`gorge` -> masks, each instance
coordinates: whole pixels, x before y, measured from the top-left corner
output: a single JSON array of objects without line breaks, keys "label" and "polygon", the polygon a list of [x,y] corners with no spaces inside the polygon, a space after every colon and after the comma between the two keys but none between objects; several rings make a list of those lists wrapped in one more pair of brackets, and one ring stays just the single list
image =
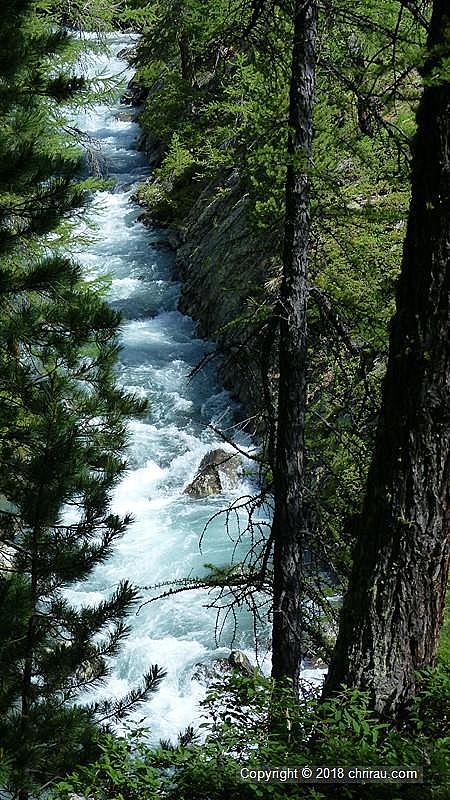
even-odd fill
[{"label": "gorge", "polygon": [[[69,600],[82,604],[100,601],[123,577],[142,587],[205,574],[204,563],[228,564],[237,534],[237,523],[227,532],[221,515],[209,525],[200,553],[199,540],[206,523],[214,514],[256,488],[247,463],[247,476],[220,494],[196,500],[183,493],[207,452],[225,446],[209,425],[229,429],[241,448],[253,451],[256,444],[234,427],[235,402],[218,381],[215,366],[207,365],[190,381],[189,374],[213,345],[196,337],[196,324],[177,310],[180,285],[172,279],[174,257],[163,230],[144,226],[138,219],[143,210],[132,200],[137,186],[149,173],[145,155],[136,148],[140,130],[131,110],[121,104],[118,96],[116,106],[99,106],[78,118],[77,123],[100,147],[102,168],[107,178],[113,178],[113,188],[95,194],[90,211],[95,226],[94,241],[77,252],[88,280],[106,277],[110,304],[124,315],[118,379],[122,385],[149,401],[146,417],[130,422],[129,472],[116,490],[112,511],[133,514],[134,521],[117,547],[114,556],[87,580],[68,591]],[[227,620],[218,645],[215,640],[216,610],[204,607],[210,602],[204,590],[191,590],[145,606],[131,618],[132,631],[118,659],[105,693],[123,694],[153,662],[169,672],[157,694],[135,712],[136,719],[145,716],[153,739],[173,737],[197,716],[193,712],[205,689],[192,675],[195,665],[228,655],[233,639],[233,620]],[[121,76],[123,87],[132,75],[119,55],[130,42],[129,34],[109,35],[107,52],[94,58],[91,71]],[[242,610],[233,646],[245,651],[254,662],[252,618]],[[151,592],[142,591],[143,603]],[[245,542],[233,556],[238,559]],[[269,626],[264,637],[268,648]]]}]

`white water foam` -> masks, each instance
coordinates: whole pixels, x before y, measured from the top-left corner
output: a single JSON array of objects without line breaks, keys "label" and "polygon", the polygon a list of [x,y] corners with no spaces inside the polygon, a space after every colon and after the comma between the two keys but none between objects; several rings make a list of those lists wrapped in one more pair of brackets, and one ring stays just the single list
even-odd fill
[{"label": "white water foam", "polygon": [[[89,280],[107,276],[111,304],[122,311],[124,318],[118,378],[122,385],[150,402],[147,415],[130,423],[129,470],[115,491],[112,507],[119,514],[132,513],[134,521],[107,563],[98,567],[89,579],[67,592],[68,599],[77,604],[96,603],[111,592],[121,579],[125,578],[142,587],[204,573],[208,561],[222,566],[228,563],[234,543],[227,536],[221,517],[211,525],[200,554],[199,537],[211,516],[251,488],[243,480],[238,487],[229,487],[222,496],[197,501],[182,493],[195,474],[201,459],[210,449],[224,446],[207,424],[232,417],[234,405],[229,395],[217,382],[214,369],[209,367],[189,382],[189,372],[211,348],[211,344],[196,338],[194,321],[176,311],[179,285],[171,279],[172,258],[168,248],[158,249],[154,239],[165,239],[162,230],[156,236],[137,221],[142,210],[132,201],[133,187],[148,171],[145,156],[135,148],[139,129],[133,121],[116,118],[124,108],[100,106],[79,117],[76,124],[99,141],[107,173],[116,179],[113,188],[95,193],[91,206],[91,216],[97,227],[95,241],[78,252]],[[226,626],[221,649],[217,647],[214,635],[216,612],[206,606],[208,598],[202,590],[197,590],[152,602],[130,617],[132,631],[118,659],[112,665],[112,676],[99,694],[120,696],[137,683],[150,664],[157,663],[168,671],[159,691],[135,713],[136,720],[144,717],[153,741],[161,737],[174,739],[179,731],[197,719],[205,688],[191,677],[196,664],[225,656],[231,643],[231,625]],[[131,41],[128,35],[110,36],[110,55],[97,54],[90,67],[91,71],[131,77],[117,54]],[[251,620],[241,613],[238,645],[254,656]],[[85,225],[80,225],[80,238],[89,232]],[[142,590],[143,602],[152,595],[148,590]],[[242,437],[240,444],[251,448],[251,442]]]},{"label": "white water foam", "polygon": [[[123,312],[122,343],[118,379],[127,389],[150,402],[146,416],[130,421],[129,470],[114,493],[112,510],[122,515],[132,513],[134,520],[109,561],[98,567],[88,580],[67,591],[67,598],[76,605],[99,603],[125,578],[142,587],[207,573],[203,564],[228,565],[236,541],[237,523],[227,532],[221,515],[209,527],[200,553],[199,540],[209,518],[243,495],[251,493],[255,487],[243,479],[238,486],[228,485],[222,495],[195,501],[182,492],[195,475],[202,457],[212,449],[225,446],[208,425],[223,425],[232,420],[235,407],[229,394],[218,383],[213,366],[206,367],[190,382],[188,373],[213,346],[195,337],[195,322],[176,311],[179,285],[171,279],[173,256],[167,247],[160,249],[155,242],[164,240],[164,231],[146,229],[138,220],[142,210],[132,201],[134,187],[149,172],[145,156],[135,148],[140,129],[132,120],[118,119],[124,107],[100,105],[79,117],[76,124],[99,141],[107,174],[116,180],[112,189],[97,192],[91,202],[91,215],[97,227],[96,241],[80,249],[78,256],[89,280],[108,277],[110,303]],[[131,634],[112,668],[111,677],[99,695],[121,696],[136,684],[151,664],[157,663],[168,671],[159,691],[134,713],[134,718],[150,728],[150,740],[175,739],[179,731],[200,719],[199,704],[205,693],[204,685],[192,679],[197,662],[206,663],[229,654],[233,630],[231,619],[225,626],[220,648],[215,640],[216,611],[206,606],[212,599],[199,589],[159,599],[139,609],[130,617]],[[109,54],[97,54],[89,66],[92,74],[122,75],[125,82],[132,76],[117,54],[131,43],[133,36],[116,34],[109,37]],[[249,614],[240,610],[235,644],[254,662],[253,624]],[[260,641],[260,666],[267,675],[270,670],[270,630],[267,624]],[[318,687],[323,677],[323,669],[305,669],[302,676]],[[241,434],[240,447],[252,449],[252,443]],[[142,589],[142,603],[158,593]],[[91,231],[85,224],[79,226],[80,239]],[[245,551],[245,542],[237,549],[236,558]]]}]

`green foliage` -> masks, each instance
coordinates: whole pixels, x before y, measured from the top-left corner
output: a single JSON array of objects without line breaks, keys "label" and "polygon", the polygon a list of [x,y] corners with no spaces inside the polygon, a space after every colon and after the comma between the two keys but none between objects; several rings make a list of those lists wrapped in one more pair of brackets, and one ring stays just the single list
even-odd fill
[{"label": "green foliage", "polygon": [[51,13],[54,21],[60,25],[74,30],[94,32],[98,34],[102,34],[106,31],[111,30],[116,19],[118,8],[118,4],[109,2],[109,0],[90,0],[89,4],[81,0],[71,0],[70,4],[64,3],[59,0],[41,0],[41,5],[47,13]]},{"label": "green foliage", "polygon": [[[401,13],[395,0],[357,0],[353,5],[336,0],[320,16],[320,55],[317,80],[313,158],[311,167],[313,227],[309,271],[312,288],[309,311],[309,405],[307,419],[307,492],[319,533],[315,544],[318,564],[328,566],[330,585],[345,584],[350,562],[354,521],[359,512],[372,448],[387,353],[388,325],[394,309],[394,289],[400,262],[405,219],[409,200],[409,141],[415,129],[414,112],[421,89],[418,68],[423,57],[424,32],[404,6]],[[161,147],[162,161],[137,195],[163,223],[191,230],[206,207],[224,206],[229,191],[230,214],[240,198],[244,200],[251,242],[251,264],[243,271],[238,229],[226,232],[237,243],[229,248],[226,291],[232,285],[234,319],[224,318],[208,331],[229,353],[246,384],[249,363],[257,375],[271,316],[264,322],[248,311],[255,306],[273,309],[277,302],[283,242],[284,195],[292,18],[289,4],[258,5],[200,0],[160,0],[151,4],[133,3],[129,16],[143,33],[133,58],[138,82],[148,89],[140,124]],[[259,430],[265,436],[270,421],[262,383],[254,393]],[[271,334],[272,354],[267,358],[269,394],[276,405],[276,334]],[[215,272],[214,256],[205,266],[208,275]],[[261,8],[259,17],[250,24],[255,7]]]},{"label": "green foliage", "polygon": [[160,221],[168,220],[173,221],[174,211],[180,220],[190,209],[198,191],[195,181],[192,186],[190,182],[195,176],[196,164],[191,152],[183,145],[178,134],[174,133],[169,145],[163,166],[157,171],[157,175],[152,181],[142,184],[137,191],[137,200],[151,210],[156,211]]},{"label": "green foliage", "polygon": [[108,734],[98,740],[99,757],[94,763],[82,768],[57,786],[55,797],[67,800],[75,793],[98,800],[108,797],[112,800],[150,800],[161,796],[160,791],[162,783],[161,771],[156,769],[151,763],[155,760],[147,758],[151,752],[141,739],[140,731],[132,732],[127,738],[121,738]]},{"label": "green foliage", "polygon": [[80,693],[102,684],[127,632],[125,618],[136,598],[136,590],[124,580],[109,597],[95,606],[79,608],[69,602],[64,591],[106,559],[130,520],[109,512],[111,492],[125,470],[126,418],[144,407],[115,384],[120,319],[93,284],[84,283],[81,269],[61,251],[61,230],[96,183],[79,181],[80,151],[63,132],[65,121],[60,105],[85,99],[86,81],[73,73],[72,37],[57,25],[52,3],[32,0],[5,1],[0,22],[0,401],[0,548],[0,742],[5,788],[23,799],[84,759],[95,757],[98,726],[125,715],[130,707],[157,687],[162,675],[156,666],[128,696],[103,703],[80,703]]},{"label": "green foliage", "polygon": [[329,797],[361,798],[361,785],[310,786],[291,783],[259,783],[240,779],[241,767],[250,769],[313,765],[368,766],[424,766],[424,785],[374,784],[364,786],[364,798],[372,800],[415,799],[444,800],[449,772],[448,718],[450,694],[448,669],[432,671],[424,678],[415,707],[399,728],[386,721],[378,720],[368,706],[368,696],[357,691],[345,691],[323,704],[315,696],[295,703],[290,685],[281,686],[257,673],[250,677],[233,675],[210,689],[205,705],[211,721],[202,725],[206,738],[202,744],[197,744],[190,731],[175,747],[164,743],[158,749],[145,745],[139,731],[126,739],[105,738],[101,742],[102,755],[96,762],[74,774],[57,788],[51,800],[66,800],[73,791],[81,796],[153,800],[164,797],[172,800],[239,800],[297,798],[312,800]]},{"label": "green foliage", "polygon": [[446,601],[446,611],[440,635],[438,652],[437,655],[437,662],[443,666],[450,664],[450,592],[447,592]]},{"label": "green foliage", "polygon": [[[79,609],[68,603],[63,591],[107,558],[128,522],[109,513],[110,494],[125,469],[126,417],[142,408],[114,384],[120,319],[105,304],[95,286],[84,286],[80,269],[58,249],[69,219],[95,184],[77,180],[81,149],[64,135],[62,104],[91,103],[90,87],[72,69],[79,46],[62,26],[106,29],[115,10],[104,3],[71,3],[69,9],[51,0],[4,0],[0,25],[0,344],[0,443],[1,543],[10,554],[0,576],[0,782],[24,797],[80,762],[91,762],[59,786],[57,797],[67,798],[73,792],[93,798],[205,800],[326,796],[320,788],[241,783],[235,761],[249,766],[317,763],[426,764],[428,780],[422,797],[443,800],[448,766],[448,673],[445,666],[424,676],[416,707],[400,730],[374,718],[364,695],[348,691],[322,705],[314,698],[295,705],[290,687],[279,687],[257,674],[247,679],[234,677],[209,693],[205,744],[186,735],[176,747],[147,748],[138,734],[122,739],[108,735],[98,738],[98,722],[125,715],[131,705],[157,686],[162,674],[155,666],[139,689],[109,704],[77,703],[80,690],[98,686],[108,675],[109,663],[127,632],[125,618],[137,595],[126,582],[98,606]],[[334,612],[327,595],[345,580],[351,546],[351,518],[358,513],[374,429],[408,195],[407,157],[418,90],[422,35],[393,0],[356,0],[351,7],[336,0],[332,14],[323,14],[312,169],[313,217],[310,388],[307,437],[308,490],[322,536],[314,543],[318,564],[328,567],[318,599],[316,573],[310,575],[310,595],[329,624]],[[223,334],[254,328],[264,336],[277,296],[282,247],[291,9],[278,3],[249,30],[252,8],[227,0],[159,0],[150,4],[135,0],[121,18],[143,31],[134,58],[138,80],[149,89],[141,122],[162,145],[163,158],[152,183],[143,186],[139,196],[166,221],[181,223],[194,207],[201,191],[226,194],[223,181],[235,174],[240,195],[245,198],[255,241],[255,261],[269,251],[259,286],[250,286],[240,316],[222,326]],[[368,798],[392,797],[392,787],[366,787]],[[220,586],[230,571],[215,569],[209,581]],[[359,788],[339,787],[339,796],[359,798]],[[415,797],[416,787],[395,787],[398,797]]]}]

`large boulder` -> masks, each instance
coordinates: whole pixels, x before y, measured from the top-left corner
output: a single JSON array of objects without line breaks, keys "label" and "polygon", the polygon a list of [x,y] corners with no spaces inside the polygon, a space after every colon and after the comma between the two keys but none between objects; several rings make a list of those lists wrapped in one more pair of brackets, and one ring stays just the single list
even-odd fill
[{"label": "large boulder", "polygon": [[184,489],[184,493],[195,498],[203,498],[221,492],[226,484],[229,486],[234,486],[238,484],[242,464],[240,456],[222,449],[215,449],[206,454],[201,461],[199,467],[197,474],[191,483]]},{"label": "large boulder", "polygon": [[216,467],[211,466],[206,468],[196,475],[192,482],[184,489],[184,493],[194,498],[204,498],[218,493],[222,491],[222,485],[220,479],[219,473]]},{"label": "large boulder", "polygon": [[239,478],[240,469],[243,464],[239,455],[219,448],[211,451],[204,456],[199,466],[199,472],[208,467],[215,467],[227,477],[232,482],[237,483]]},{"label": "large boulder", "polygon": [[235,650],[230,653],[228,660],[229,664],[233,667],[233,669],[242,673],[246,675],[252,675],[255,673],[255,669],[252,665],[248,657],[241,650]]},{"label": "large boulder", "polygon": [[233,650],[227,658],[217,658],[208,662],[199,662],[195,664],[191,676],[191,680],[195,680],[207,687],[211,686],[214,682],[222,680],[225,676],[230,674],[235,671],[245,675],[251,676],[259,672],[258,667],[254,667],[246,655],[241,650]]}]

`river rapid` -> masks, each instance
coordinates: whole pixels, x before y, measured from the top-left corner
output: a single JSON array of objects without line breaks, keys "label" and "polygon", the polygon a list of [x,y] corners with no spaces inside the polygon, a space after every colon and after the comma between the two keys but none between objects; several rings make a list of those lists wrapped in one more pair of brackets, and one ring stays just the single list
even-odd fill
[{"label": "river rapid", "polygon": [[[126,578],[139,587],[206,573],[204,564],[226,565],[230,561],[237,530],[232,528],[227,536],[223,516],[216,519],[209,527],[200,553],[199,540],[206,523],[216,512],[255,488],[245,480],[219,495],[204,499],[192,499],[182,492],[195,475],[202,457],[209,451],[224,444],[210,428],[211,423],[224,429],[232,425],[236,408],[228,392],[219,384],[214,366],[209,365],[190,381],[189,372],[214,346],[196,337],[196,324],[177,310],[179,284],[173,280],[174,256],[161,229],[145,227],[138,219],[143,210],[133,201],[133,192],[150,173],[145,155],[136,148],[140,130],[128,107],[121,105],[119,90],[116,104],[100,105],[78,116],[75,124],[92,138],[100,152],[101,171],[115,182],[111,189],[94,193],[89,212],[96,227],[94,242],[79,246],[76,256],[83,265],[87,280],[107,277],[109,303],[123,314],[118,382],[132,392],[148,400],[148,413],[130,422],[129,470],[114,493],[112,511],[122,514],[132,513],[134,520],[109,561],[66,594],[76,604],[92,604],[109,595],[119,581]],[[208,595],[197,589],[147,604],[130,617],[131,633],[113,665],[110,680],[97,694],[120,696],[136,684],[149,666],[156,663],[168,672],[160,688],[133,716],[149,727],[151,740],[175,737],[180,730],[199,721],[199,705],[206,688],[195,676],[198,663],[208,664],[218,657],[227,657],[231,647],[242,649],[255,660],[251,616],[244,611],[239,613],[236,637],[232,644],[233,624],[227,620],[218,646],[216,639],[216,611],[207,607]],[[129,34],[109,35],[108,51],[91,57],[89,73],[121,77],[123,91],[132,74],[119,54],[133,42]],[[239,432],[237,442],[249,451],[253,443]],[[143,602],[156,593],[142,590]],[[80,242],[86,228],[80,224]]]}]

